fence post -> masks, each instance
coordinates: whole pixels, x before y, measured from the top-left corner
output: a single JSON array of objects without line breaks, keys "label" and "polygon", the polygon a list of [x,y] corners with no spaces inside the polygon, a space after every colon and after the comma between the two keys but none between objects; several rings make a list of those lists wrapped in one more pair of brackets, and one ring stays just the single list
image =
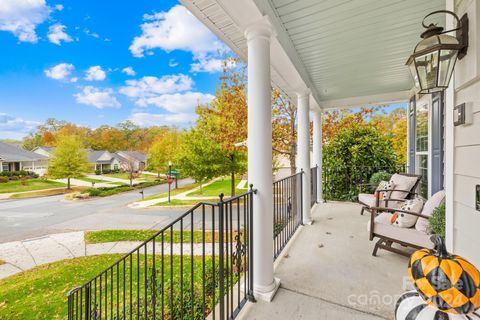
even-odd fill
[{"label": "fence post", "polygon": [[91,315],[90,312],[91,302],[90,304],[91,296],[91,288],[90,284],[87,284],[85,287],[85,320],[89,320]]},{"label": "fence post", "polygon": [[300,217],[301,225],[304,225],[303,220],[303,179],[304,171],[302,167],[300,174]]},{"label": "fence post", "polygon": [[254,245],[253,228],[253,201],[254,197],[253,196],[255,192],[253,189],[253,184],[250,184],[250,192],[248,196],[249,198],[249,216],[248,221],[249,219],[248,230],[248,249],[249,253],[248,255],[249,259],[248,264],[248,283],[247,300],[251,302],[256,302],[253,292],[253,277],[254,273],[253,260],[253,249]]},{"label": "fence post", "polygon": [[225,319],[225,300],[224,293],[225,295],[224,288],[224,258],[225,260],[224,253],[224,200],[223,202],[224,195],[222,192],[219,196],[220,200],[218,204],[219,208],[219,301],[220,319],[223,320]]}]

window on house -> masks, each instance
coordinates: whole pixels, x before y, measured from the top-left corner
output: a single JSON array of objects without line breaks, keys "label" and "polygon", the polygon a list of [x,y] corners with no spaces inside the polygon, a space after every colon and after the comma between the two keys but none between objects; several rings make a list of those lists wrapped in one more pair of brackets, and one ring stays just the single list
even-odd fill
[{"label": "window on house", "polygon": [[10,172],[9,167],[9,163],[2,163],[2,171],[8,172],[9,170]]},{"label": "window on house", "polygon": [[118,164],[114,164],[114,170],[118,170],[119,168]]},{"label": "window on house", "polygon": [[416,173],[422,175],[419,192],[419,194],[428,199],[428,176],[429,158],[428,154],[429,150],[429,108],[427,103],[423,105],[417,105],[416,112]]}]

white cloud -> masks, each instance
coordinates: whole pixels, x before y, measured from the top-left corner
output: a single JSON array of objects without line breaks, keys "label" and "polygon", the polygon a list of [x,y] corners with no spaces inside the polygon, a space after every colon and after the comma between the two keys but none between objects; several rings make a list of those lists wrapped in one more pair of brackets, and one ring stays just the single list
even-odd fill
[{"label": "white cloud", "polygon": [[174,60],[176,59],[170,59],[168,65],[171,67],[175,67],[179,65],[179,63]]},{"label": "white cloud", "polygon": [[208,103],[212,101],[214,97],[213,95],[199,92],[184,92],[186,93],[165,94],[154,97],[147,98],[142,101],[146,107],[148,105],[153,105],[173,113],[193,113],[196,107],[200,104],[204,104]]},{"label": "white cloud", "polygon": [[135,124],[144,127],[155,126],[170,125],[168,126],[174,125],[185,126],[189,124],[193,124],[196,118],[196,115],[191,113],[164,114],[140,113],[134,113],[129,119]]},{"label": "white cloud", "polygon": [[225,45],[205,26],[184,7],[180,5],[176,5],[167,12],[162,12],[151,15],[144,15],[144,23],[141,25],[142,35],[135,37],[129,49],[134,56],[139,57],[143,57],[145,53],[149,53],[153,49],[159,48],[169,52],[175,50],[182,50],[192,52],[195,59],[206,56],[209,53],[223,52],[227,50]]},{"label": "white cloud", "polygon": [[35,121],[25,120],[21,118],[12,116],[8,114],[4,113],[0,113],[0,136],[3,138],[16,139],[20,139],[24,137],[29,133],[33,131],[40,123]]},{"label": "white cloud", "polygon": [[67,78],[72,72],[74,70],[74,66],[71,64],[65,63],[61,63],[51,68],[44,71],[47,77],[57,80],[63,80]]},{"label": "white cloud", "polygon": [[35,43],[39,40],[35,30],[37,26],[47,20],[52,10],[46,3],[45,0],[0,0],[0,31],[7,31],[13,33],[18,38],[20,42],[28,42]]},{"label": "white cloud", "polygon": [[84,33],[89,36],[96,38],[100,38],[100,35],[96,33],[91,31],[88,29],[84,29]]},{"label": "white cloud", "polygon": [[128,67],[126,67],[122,69],[122,73],[123,73],[130,76],[135,76],[136,74],[135,70],[130,66]]},{"label": "white cloud", "polygon": [[176,75],[166,75],[159,78],[152,76],[147,76],[137,80],[126,80],[126,86],[120,88],[119,92],[127,96],[136,100],[136,104],[142,106],[146,106],[146,99],[156,97],[163,94],[180,92],[190,90],[193,85],[193,81],[189,76],[182,74]]},{"label": "white cloud", "polygon": [[55,8],[57,11],[62,11],[64,8],[65,7],[61,4],[57,4],[56,3]]},{"label": "white cloud", "polygon": [[76,102],[80,104],[90,105],[95,107],[99,109],[107,108],[109,107],[116,108],[120,107],[120,104],[114,95],[113,89],[109,88],[102,89],[96,88],[92,86],[86,86],[81,93],[75,94]]},{"label": "white cloud", "polygon": [[85,78],[84,79],[88,81],[102,81],[106,78],[106,74],[105,71],[102,70],[101,66],[91,66],[86,72]]},{"label": "white cloud", "polygon": [[220,72],[222,71],[224,67],[231,68],[235,67],[236,64],[234,60],[229,60],[225,62],[223,59],[211,58],[200,58],[197,63],[192,63],[191,66],[191,71],[194,72],[206,72],[211,73]]},{"label": "white cloud", "polygon": [[71,42],[74,40],[65,32],[66,26],[58,23],[49,27],[49,31],[47,36],[50,42],[60,46],[62,41],[67,42]]}]

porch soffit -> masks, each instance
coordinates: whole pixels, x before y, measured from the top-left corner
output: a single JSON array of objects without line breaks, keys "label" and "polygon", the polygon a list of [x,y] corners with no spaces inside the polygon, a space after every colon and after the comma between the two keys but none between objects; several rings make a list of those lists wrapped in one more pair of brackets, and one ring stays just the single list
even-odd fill
[{"label": "porch soffit", "polygon": [[[363,104],[371,104],[404,101],[411,95],[412,82],[405,62],[417,42],[422,31],[421,22],[424,16],[431,11],[445,9],[445,0],[420,1],[416,0],[340,0],[336,1],[320,0],[244,0],[240,1],[220,0],[180,0],[186,7],[229,46],[243,60],[247,61],[247,48],[243,30],[248,24],[267,15],[277,34],[272,40],[271,59],[273,84],[295,101],[296,91],[300,87],[309,87],[312,92],[312,109],[320,105],[322,109],[340,107],[350,107]],[[445,21],[439,21],[442,26]]]}]

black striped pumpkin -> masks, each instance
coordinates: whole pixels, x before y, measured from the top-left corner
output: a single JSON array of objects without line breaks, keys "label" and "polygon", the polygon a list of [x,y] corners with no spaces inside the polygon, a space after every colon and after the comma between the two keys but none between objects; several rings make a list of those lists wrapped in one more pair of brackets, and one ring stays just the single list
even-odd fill
[{"label": "black striped pumpkin", "polygon": [[446,249],[444,239],[438,235],[434,235],[431,239],[435,246],[435,250],[422,249],[413,253],[410,259],[408,270],[409,277],[415,288],[426,302],[445,312],[456,314],[467,314],[480,308],[480,272],[470,262],[459,256],[449,254]]},{"label": "black striped pumpkin", "polygon": [[417,291],[410,291],[403,294],[396,303],[395,312],[395,319],[398,320],[480,320],[480,312],[473,312],[469,314],[463,314],[461,315],[444,312],[428,304],[422,299]]}]

